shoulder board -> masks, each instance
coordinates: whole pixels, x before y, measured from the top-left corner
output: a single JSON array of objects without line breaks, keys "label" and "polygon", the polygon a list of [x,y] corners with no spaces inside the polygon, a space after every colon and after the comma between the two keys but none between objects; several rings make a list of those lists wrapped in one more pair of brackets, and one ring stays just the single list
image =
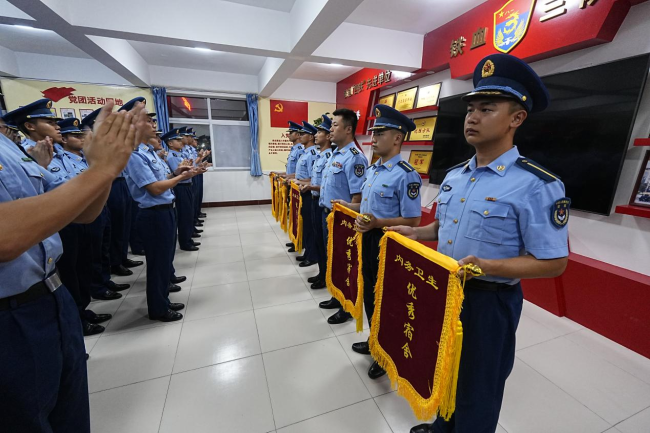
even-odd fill
[{"label": "shoulder board", "polygon": [[401,160],[397,165],[405,171],[407,172],[411,172],[415,170],[412,166],[405,161]]},{"label": "shoulder board", "polygon": [[454,169],[462,167],[469,163],[471,159],[468,159],[468,160],[454,166],[446,170],[448,172],[454,170]]},{"label": "shoulder board", "polygon": [[358,155],[360,153],[358,149],[356,147],[352,147],[351,149],[350,147],[350,152],[354,155]]},{"label": "shoulder board", "polygon": [[316,155],[316,151],[313,149],[312,148],[311,153],[312,155]]},{"label": "shoulder board", "polygon": [[559,179],[559,177],[534,161],[530,160],[531,159],[521,157],[517,159],[516,164],[525,170],[530,172],[534,174],[543,180],[547,182],[551,182],[555,181]]}]

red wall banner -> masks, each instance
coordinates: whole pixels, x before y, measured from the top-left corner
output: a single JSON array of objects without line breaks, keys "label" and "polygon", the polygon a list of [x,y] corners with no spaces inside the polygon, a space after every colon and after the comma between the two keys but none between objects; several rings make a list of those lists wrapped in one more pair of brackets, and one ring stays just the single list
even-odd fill
[{"label": "red wall banner", "polygon": [[[371,106],[374,94],[382,87],[388,84],[382,80],[382,83],[372,86],[368,90],[368,79],[372,83],[375,77],[386,72],[382,70],[365,68],[357,72],[338,82],[336,94],[337,108],[347,108],[358,113],[359,118],[356,133],[359,134],[365,134],[365,127],[368,115],[372,108]],[[346,91],[348,92],[356,86],[360,86],[360,83],[364,83],[362,90],[347,97],[346,96]],[[392,72],[388,83],[393,82]]]},{"label": "red wall banner", "polygon": [[300,124],[304,120],[309,122],[308,113],[308,102],[302,102],[278,100],[271,99],[270,102],[270,111],[271,127],[275,127],[288,128],[288,121],[293,121]]}]

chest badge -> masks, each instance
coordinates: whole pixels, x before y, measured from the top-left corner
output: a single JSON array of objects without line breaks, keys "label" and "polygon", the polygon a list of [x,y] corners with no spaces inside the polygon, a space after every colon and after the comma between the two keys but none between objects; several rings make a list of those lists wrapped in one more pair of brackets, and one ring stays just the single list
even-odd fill
[{"label": "chest badge", "polygon": [[452,190],[452,187],[449,185],[443,185],[442,189],[444,192],[448,192]]},{"label": "chest badge", "polygon": [[571,202],[570,198],[566,197],[556,201],[551,208],[551,221],[554,226],[560,229],[564,227],[568,224],[569,218],[569,213]]},{"label": "chest badge", "polygon": [[59,167],[58,167],[53,167],[50,171],[55,173],[61,170],[60,169]]}]

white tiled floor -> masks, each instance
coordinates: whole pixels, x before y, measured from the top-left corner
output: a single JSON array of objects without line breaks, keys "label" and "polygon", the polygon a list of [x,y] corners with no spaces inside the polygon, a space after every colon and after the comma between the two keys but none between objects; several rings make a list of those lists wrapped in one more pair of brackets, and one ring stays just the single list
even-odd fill
[{"label": "white tiled floor", "polygon": [[[93,433],[241,432],[246,433],[407,433],[412,426],[418,424],[406,402],[392,391],[387,377],[374,382],[366,376],[371,360],[350,350],[351,343],[367,339],[367,322],[363,334],[356,335],[354,323],[331,326],[325,320],[333,311],[319,310],[318,302],[329,297],[326,290],[311,291],[306,279],[316,273],[316,267],[298,268],[293,253],[287,253],[284,244],[289,241],[272,217],[269,206],[208,209],[200,252],[177,252],[175,263],[178,275],[188,276],[181,292],[172,295],[172,301],[186,303],[184,321],[168,324],[149,321],[146,317],[145,278],[144,267],[135,268],[135,275],[114,280],[134,284],[121,300],[92,302],[93,311],[114,314],[104,334],[86,339]],[[560,318],[526,302],[518,332],[518,349],[515,367],[507,385],[498,433],[650,433],[650,360],[641,356],[565,318]]]}]

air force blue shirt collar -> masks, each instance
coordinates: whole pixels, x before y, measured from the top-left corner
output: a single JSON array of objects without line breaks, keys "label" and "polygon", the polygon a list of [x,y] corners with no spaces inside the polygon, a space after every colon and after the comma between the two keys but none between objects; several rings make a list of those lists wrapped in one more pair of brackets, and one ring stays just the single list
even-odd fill
[{"label": "air force blue shirt collar", "polygon": [[402,159],[400,154],[399,153],[387,161],[382,163],[381,159],[376,162],[374,164],[377,169],[381,167],[383,167],[389,171],[392,171],[393,168],[397,166],[397,165]]},{"label": "air force blue shirt collar", "polygon": [[[506,172],[511,166],[515,164],[520,155],[516,146],[512,146],[514,147],[498,157],[498,158],[485,167],[491,170],[495,173],[502,177],[504,176]],[[477,168],[476,155],[474,155],[469,162],[462,172],[465,173],[468,169],[473,171]]]},{"label": "air force blue shirt collar", "polygon": [[341,148],[336,148],[338,149],[334,152],[337,153],[345,154],[350,148],[355,147],[356,147],[356,144],[354,142],[354,141]]}]

